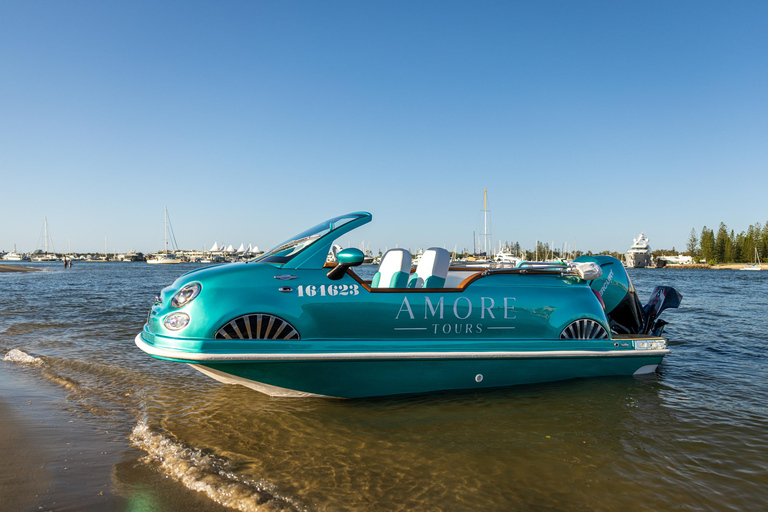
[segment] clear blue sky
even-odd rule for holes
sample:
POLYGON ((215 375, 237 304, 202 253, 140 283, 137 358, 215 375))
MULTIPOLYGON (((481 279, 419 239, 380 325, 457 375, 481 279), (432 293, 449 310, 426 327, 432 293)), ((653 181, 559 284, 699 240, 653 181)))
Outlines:
POLYGON ((445 246, 472 247, 472 232, 480 230, 484 187, 488 189, 494 239, 516 241, 532 249, 535 239, 574 243, 580 249, 625 251, 642 229, 654 248, 683 248, 691 228, 716 227, 721 220, 738 232, 768 219, 765 178, 768 167, 768 2, 660 1, 615 2, 535 1, 347 1, 107 2, 6 0, 0 4, 0 249, 35 250, 46 215, 58 250, 102 251, 106 234, 110 251, 153 251, 163 247, 163 206, 167 204, 180 247, 197 248, 219 242, 268 247, 330 216, 357 210, 372 211, 375 221, 352 235, 351 244, 369 243, 371 248, 445 246))

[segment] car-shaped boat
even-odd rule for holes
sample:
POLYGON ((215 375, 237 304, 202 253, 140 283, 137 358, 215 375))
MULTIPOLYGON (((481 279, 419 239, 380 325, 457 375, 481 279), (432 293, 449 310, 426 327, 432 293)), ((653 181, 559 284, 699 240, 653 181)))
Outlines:
POLYGON ((353 269, 363 261, 363 253, 356 249, 340 250, 332 263, 327 260, 335 239, 373 219, 368 212, 355 212, 328 220, 292 238, 254 260, 201 268, 184 274, 157 296, 144 327, 134 343, 155 358, 187 363, 220 382, 241 384, 272 396, 313 396, 349 398, 467 389, 480 389, 588 377, 652 374, 668 351, 659 312, 679 304, 682 296, 670 287, 656 287, 648 304, 642 306, 621 262, 609 256, 579 257, 572 263, 521 263, 511 268, 461 267, 444 248, 432 248, 424 252, 416 269, 411 266, 411 254, 401 248, 387 251, 371 281, 362 279, 353 269))

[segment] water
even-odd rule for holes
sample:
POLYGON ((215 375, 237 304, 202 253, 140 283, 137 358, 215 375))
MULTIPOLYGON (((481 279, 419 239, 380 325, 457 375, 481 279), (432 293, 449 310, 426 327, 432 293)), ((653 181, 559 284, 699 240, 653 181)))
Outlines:
POLYGON ((0 372, 33 394, 53 387, 63 398, 52 406, 102 437, 79 436, 84 451, 80 463, 111 467, 99 477, 82 470, 76 485, 41 498, 40 506, 76 510, 92 508, 182 510, 382 510, 742 510, 768 507, 768 377, 766 345, 768 334, 768 272, 633 269, 630 274, 644 302, 655 285, 672 285, 684 295, 682 309, 664 312, 672 351, 655 376, 580 380, 491 391, 349 401, 269 398, 249 389, 217 383, 185 365, 151 359, 133 345, 155 293, 195 265, 153 266, 140 263, 77 263, 68 271, 49 264, 49 273, 0 274, 0 366, 0 372), (101 443, 109 446, 109 465, 99 459, 101 443), (106 485, 106 498, 96 495, 106 485))

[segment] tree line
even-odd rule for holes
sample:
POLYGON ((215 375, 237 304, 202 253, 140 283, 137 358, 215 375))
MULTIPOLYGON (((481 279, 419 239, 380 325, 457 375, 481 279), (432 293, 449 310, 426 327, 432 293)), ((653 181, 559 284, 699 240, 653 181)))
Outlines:
POLYGON ((755 249, 759 253, 761 260, 768 251, 768 222, 762 226, 759 222, 749 226, 747 230, 737 234, 733 229, 729 230, 725 224, 721 222, 716 232, 704 226, 699 234, 692 227, 687 244, 687 254, 711 264, 720 263, 743 263, 753 262, 755 258, 755 249))

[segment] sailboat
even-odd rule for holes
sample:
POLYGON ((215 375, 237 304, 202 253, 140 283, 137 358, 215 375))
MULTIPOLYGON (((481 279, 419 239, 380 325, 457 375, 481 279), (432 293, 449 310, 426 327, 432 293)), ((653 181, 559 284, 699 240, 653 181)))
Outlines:
POLYGON ((466 261, 462 261, 462 266, 473 267, 490 267, 493 263, 493 259, 491 241, 491 235, 488 229, 488 215, 489 211, 487 209, 487 189, 484 189, 483 229, 482 240, 482 251, 481 255, 470 256, 466 261))
MULTIPOLYGON (((169 222, 167 210, 167 205, 165 208, 165 251, 160 253, 155 254, 146 260, 148 264, 176 264, 180 263, 180 260, 176 259, 175 255, 168 250, 169 239, 168 238, 169 222)), ((171 226, 171 232, 173 232, 171 226)), ((175 242, 175 236, 174 238, 174 244, 175 242)))
POLYGON ((741 270, 756 271, 760 271, 761 269, 761 262, 759 256, 759 254, 757 248, 755 248, 755 261, 752 265, 748 265, 740 269, 741 270))
POLYGON ((32 261, 37 262, 53 262, 58 261, 53 244, 51 236, 48 229, 47 218, 48 217, 44 217, 44 232, 43 236, 44 242, 44 248, 45 252, 32 257, 32 261), (49 252, 49 241, 50 243, 50 248, 51 252, 49 252))

